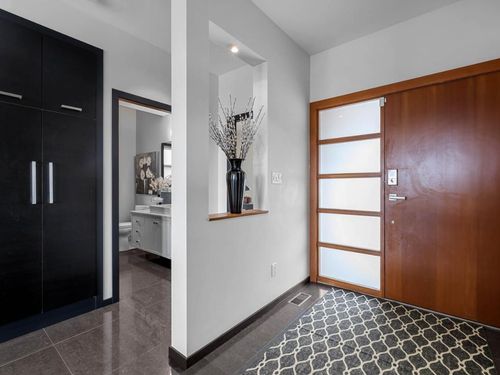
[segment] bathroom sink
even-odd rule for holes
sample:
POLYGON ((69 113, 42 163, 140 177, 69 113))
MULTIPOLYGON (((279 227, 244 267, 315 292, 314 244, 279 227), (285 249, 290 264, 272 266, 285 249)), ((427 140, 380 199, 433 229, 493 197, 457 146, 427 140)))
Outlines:
POLYGON ((170 215, 171 213, 171 205, 150 205, 150 212, 152 213, 156 213, 166 215, 170 215))

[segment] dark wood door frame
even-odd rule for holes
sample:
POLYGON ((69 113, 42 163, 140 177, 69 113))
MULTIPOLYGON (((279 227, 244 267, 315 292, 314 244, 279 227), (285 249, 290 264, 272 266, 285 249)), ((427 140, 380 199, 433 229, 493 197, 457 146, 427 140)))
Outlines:
POLYGON ((114 303, 119 301, 119 184, 119 100, 126 101, 153 109, 171 112, 171 106, 165 103, 156 101, 132 94, 114 89, 112 89, 112 254, 113 294, 110 303, 114 303))
MULTIPOLYGON (((319 111, 349 104, 380 98, 392 94, 423 87, 481 75, 500 71, 500 59, 493 60, 438 73, 378 87, 310 103, 310 278, 311 282, 321 282, 321 278, 318 274, 318 168, 318 154, 319 146, 318 137, 319 111)), ((382 271, 381 278, 381 297, 385 297, 385 286, 384 274, 382 271)), ((358 290, 372 295, 369 290, 358 290)), ((380 262, 385 263, 384 256, 380 262)), ((381 177, 385 180, 385 175, 381 177)))

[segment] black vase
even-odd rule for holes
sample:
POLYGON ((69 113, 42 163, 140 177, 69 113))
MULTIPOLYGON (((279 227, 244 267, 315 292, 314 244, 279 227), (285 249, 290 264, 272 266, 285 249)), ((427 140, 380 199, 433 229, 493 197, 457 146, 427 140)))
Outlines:
POLYGON ((244 159, 228 159, 231 169, 227 172, 226 176, 229 204, 230 213, 238 214, 242 212, 242 207, 244 191, 245 181, 245 172, 241 168, 241 164, 244 159))

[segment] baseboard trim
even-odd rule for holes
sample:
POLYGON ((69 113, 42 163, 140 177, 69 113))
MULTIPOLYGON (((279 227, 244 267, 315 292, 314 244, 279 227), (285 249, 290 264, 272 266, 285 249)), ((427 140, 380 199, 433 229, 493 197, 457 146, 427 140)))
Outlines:
POLYGON ((169 347, 169 362, 171 367, 182 371, 187 369, 205 357, 254 322, 280 303, 287 300, 292 295, 305 285, 309 283, 310 278, 308 277, 285 292, 269 303, 247 318, 212 341, 191 355, 187 357, 180 353, 172 346, 169 347))
POLYGON ((102 300, 100 304, 99 303, 98 308, 100 308, 108 306, 116 302, 114 301, 113 297, 110 298, 106 299, 107 300, 102 300))

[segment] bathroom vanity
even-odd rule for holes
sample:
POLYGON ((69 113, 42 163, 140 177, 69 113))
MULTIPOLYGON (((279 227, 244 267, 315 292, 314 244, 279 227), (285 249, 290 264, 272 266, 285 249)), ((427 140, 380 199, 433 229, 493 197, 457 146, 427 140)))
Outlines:
POLYGON ((131 211, 132 227, 132 238, 131 242, 134 247, 144 250, 169 259, 171 258, 171 218, 170 209, 166 207, 151 206, 146 210, 131 211))

